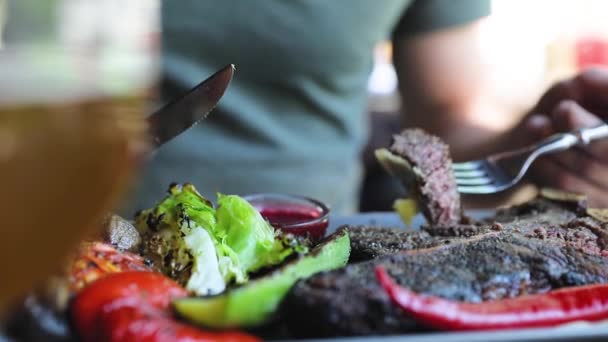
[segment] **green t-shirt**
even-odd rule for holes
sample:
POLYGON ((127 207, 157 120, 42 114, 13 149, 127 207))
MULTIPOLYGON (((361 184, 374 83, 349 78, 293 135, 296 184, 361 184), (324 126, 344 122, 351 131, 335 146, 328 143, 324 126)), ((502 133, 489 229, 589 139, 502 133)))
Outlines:
POLYGON ((228 63, 235 63, 237 70, 234 79, 218 106, 206 120, 162 148, 147 169, 141 185, 137 206, 147 206, 160 197, 170 182, 192 182, 206 195, 214 198, 216 192, 242 194, 258 192, 277 192, 296 193, 314 197, 328 202, 336 212, 351 212, 356 209, 361 173, 359 154, 367 137, 366 84, 373 65, 373 48, 379 42, 394 35, 410 35, 465 23, 490 13, 488 0, 224 0, 220 1, 180 0, 162 2, 163 73, 165 77, 162 85, 163 99, 169 99, 188 89, 228 63))

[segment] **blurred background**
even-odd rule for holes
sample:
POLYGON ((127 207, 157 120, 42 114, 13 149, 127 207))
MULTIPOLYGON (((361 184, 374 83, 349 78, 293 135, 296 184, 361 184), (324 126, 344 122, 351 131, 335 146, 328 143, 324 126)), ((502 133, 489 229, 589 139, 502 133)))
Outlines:
MULTIPOLYGON (((503 106, 514 113, 527 110, 545 89, 555 81, 570 76, 590 65, 608 65, 608 22, 604 16, 608 11, 608 0, 529 0, 525 2, 506 0, 492 0, 492 15, 484 20, 482 36, 484 61, 493 91, 503 106)), ((86 11, 100 7, 89 0, 65 0, 65 10, 60 16, 65 29, 59 36, 68 43, 89 40, 91 34, 99 34, 100 30, 110 30, 104 36, 113 36, 112 44, 124 44, 136 49, 157 49, 160 42, 160 0, 104 0, 104 9, 97 14, 97 21, 84 20, 86 11), (120 19, 138 17, 155 19, 138 21, 120 19), (112 15, 116 10, 133 14, 120 16, 112 15), (146 39, 136 39, 126 33, 140 37, 144 35, 146 39), (66 27, 78 27, 77 31, 66 27)), ((399 99, 395 72, 391 62, 392 45, 387 41, 378 45, 375 50, 375 65, 368 82, 369 112, 372 124, 381 127, 378 131, 386 133, 378 136, 371 136, 367 151, 388 144, 391 132, 399 131, 399 99)), ((392 191, 399 195, 400 187, 387 177, 373 159, 366 160, 365 182, 362 189, 360 211, 389 210, 392 203, 375 195, 392 191)), ((13 23, 2 32, 2 11, 0 10, 0 37, 10 40, 18 32, 28 32, 19 29, 20 25, 29 25, 36 22, 37 18, 30 18, 29 22, 13 23)), ((521 201, 530 196, 525 194, 511 202, 521 201)), ((6 5, 8 0, 0 0, 0 9, 6 5)), ((133 65, 141 64, 133 60, 133 65)), ((45 4, 37 3, 39 7, 45 4)))
MULTIPOLYGON (((515 110, 525 110, 551 82, 569 76, 590 64, 608 65, 608 22, 605 17, 608 12, 608 0, 529 0, 524 3, 506 0, 492 0, 492 15, 485 20, 483 48, 487 65, 497 91, 506 105, 515 110)), ((100 20, 94 22, 82 20, 88 16, 82 14, 91 8, 97 8, 88 0, 64 0, 66 10, 61 21, 65 27, 79 26, 78 30, 64 30, 64 38, 70 40, 84 40, 91 34, 100 30, 95 26, 112 21, 112 25, 102 25, 107 30, 111 30, 116 37, 123 37, 112 41, 137 42, 148 48, 159 43, 160 26, 159 22, 160 0, 131 0, 126 3, 119 0, 103 0, 105 10, 97 14, 100 20), (133 15, 113 16, 117 8, 122 12, 138 12, 141 17, 158 17, 153 20, 132 21, 120 18, 133 18, 133 15), (144 31, 148 40, 133 39, 124 33, 141 35, 144 31)), ((376 62, 368 84, 370 100, 369 111, 393 113, 399 110, 399 101, 396 87, 397 81, 391 62, 391 46, 388 41, 377 46, 375 53, 376 62)), ((13 32, 4 32, 5 39, 20 28, 13 22, 13 32)), ((7 0, 0 0, 0 8, 6 5, 7 0)), ((0 10, 0 23, 2 14, 0 10)))
MULTIPOLYGON (((492 15, 484 21, 484 52, 494 86, 506 105, 516 110, 523 110, 553 81, 570 75, 590 64, 608 65, 608 22, 605 16, 608 11, 608 1, 600 0, 529 0, 524 3, 506 0, 492 0, 492 15)), ((77 26, 78 30, 65 30, 62 36, 68 40, 84 40, 91 34, 99 31, 97 26, 111 21, 112 25, 103 25, 104 30, 111 30, 115 37, 123 37, 112 41, 137 42, 148 48, 159 43, 160 19, 136 21, 120 19, 135 17, 131 15, 117 16, 112 14, 117 9, 122 12, 138 12, 141 17, 159 17, 160 0, 131 0, 127 2, 116 0, 103 0, 105 10, 97 13, 99 21, 82 20, 87 17, 84 13, 95 6, 88 0, 68 0, 61 21, 65 28, 77 26), (140 35, 145 32, 149 40, 131 39, 126 33, 140 35)), ((398 110, 397 80, 391 62, 391 44, 387 42, 378 45, 375 54, 376 63, 368 85, 370 98, 369 111, 392 113, 398 110)), ((18 31, 19 23, 12 23, 12 31, 3 32, 4 39, 10 38, 13 33, 18 31)), ((0 8, 6 6, 7 0, 0 0, 0 8)), ((4 11, 0 11, 0 22, 4 11)), ((32 24, 24 21, 22 25, 32 24)))
MULTIPOLYGON (((605 17, 608 12, 608 1, 600 0, 529 0, 524 2, 508 0, 492 0, 492 15, 484 20, 481 39, 485 65, 493 92, 504 107, 514 113, 527 111, 549 85, 558 80, 571 76, 580 70, 592 65, 608 67, 608 22, 605 17)), ((392 130, 399 125, 400 101, 397 88, 397 78, 391 62, 392 47, 389 41, 378 45, 375 51, 375 66, 368 83, 370 119, 380 133, 392 130)), ((398 195, 400 188, 391 180, 387 178, 373 159, 366 159, 366 176, 361 196, 361 211, 387 210, 391 205, 390 201, 382 200, 382 193, 393 191, 398 195)), ((367 152, 389 143, 390 135, 384 134, 371 137, 367 152)), ((524 189, 506 201, 512 203, 524 201, 534 194, 532 189, 524 189)))
MULTIPOLYGON (((608 1, 600 0, 529 0, 524 3, 508 0, 492 0, 492 15, 485 20, 482 47, 492 82, 505 105, 516 111, 528 108, 547 86, 556 80, 571 76, 577 71, 591 64, 599 64, 608 66, 608 22, 605 17, 608 12, 608 1)), ((370 98, 370 111, 393 112, 398 110, 397 80, 391 61, 391 47, 390 42, 379 44, 375 52, 376 65, 368 83, 370 98)))

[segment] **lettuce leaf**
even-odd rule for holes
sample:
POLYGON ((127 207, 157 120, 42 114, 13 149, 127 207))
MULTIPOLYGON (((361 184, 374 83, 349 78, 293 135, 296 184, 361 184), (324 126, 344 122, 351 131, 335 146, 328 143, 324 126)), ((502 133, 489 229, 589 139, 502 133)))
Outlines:
POLYGON ((256 271, 265 266, 275 265, 281 262, 295 250, 285 245, 282 240, 277 238, 277 234, 275 230, 248 201, 238 196, 218 194, 216 217, 217 221, 215 234, 227 248, 234 252, 232 256, 244 275, 245 274, 256 271))
POLYGON ((154 207, 140 212, 136 217, 136 226, 144 238, 144 254, 161 268, 163 272, 199 295, 216 294, 222 292, 228 283, 234 282, 238 284, 246 282, 250 273, 265 267, 278 264, 295 251, 301 252, 307 249, 293 241, 287 242, 259 213, 253 206, 239 196, 218 194, 218 205, 217 209, 190 184, 176 185, 170 187, 168 196, 154 207))
POLYGON ((226 287, 226 282, 219 266, 219 259, 214 246, 214 242, 209 233, 204 229, 193 229, 190 234, 185 235, 184 239, 185 243, 193 258, 193 265, 190 277, 186 285, 186 288, 195 292, 200 295, 207 294, 215 294, 223 292, 226 287))
POLYGON ((219 243, 211 233, 216 225, 215 210, 212 203, 199 194, 192 184, 172 184, 169 189, 169 194, 154 207, 140 212, 136 216, 135 225, 142 235, 144 244, 144 255, 154 263, 165 274, 169 276, 199 295, 214 294, 222 292, 226 286, 225 276, 219 271, 219 264, 223 256, 218 254, 217 247, 219 243))

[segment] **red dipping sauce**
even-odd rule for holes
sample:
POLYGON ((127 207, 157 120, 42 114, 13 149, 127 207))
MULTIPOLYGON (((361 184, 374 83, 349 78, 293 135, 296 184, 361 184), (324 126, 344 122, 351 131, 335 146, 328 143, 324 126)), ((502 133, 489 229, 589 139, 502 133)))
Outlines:
POLYGON ((271 225, 276 228, 295 235, 306 236, 315 241, 321 240, 325 235, 329 222, 329 208, 323 203, 313 199, 301 196, 280 194, 256 194, 243 197, 252 204, 271 225))

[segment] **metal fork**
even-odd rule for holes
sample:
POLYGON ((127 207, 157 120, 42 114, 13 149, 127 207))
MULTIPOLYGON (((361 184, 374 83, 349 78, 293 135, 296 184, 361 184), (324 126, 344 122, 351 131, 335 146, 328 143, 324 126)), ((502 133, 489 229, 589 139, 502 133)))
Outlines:
POLYGON ((459 192, 469 194, 487 194, 496 193, 507 189, 518 183, 526 173, 533 162, 541 156, 566 150, 574 146, 586 145, 595 140, 608 137, 608 125, 604 124, 596 127, 579 129, 571 132, 556 134, 544 139, 537 143, 527 147, 512 151, 492 155, 487 158, 459 163, 454 162, 452 166, 459 192))

